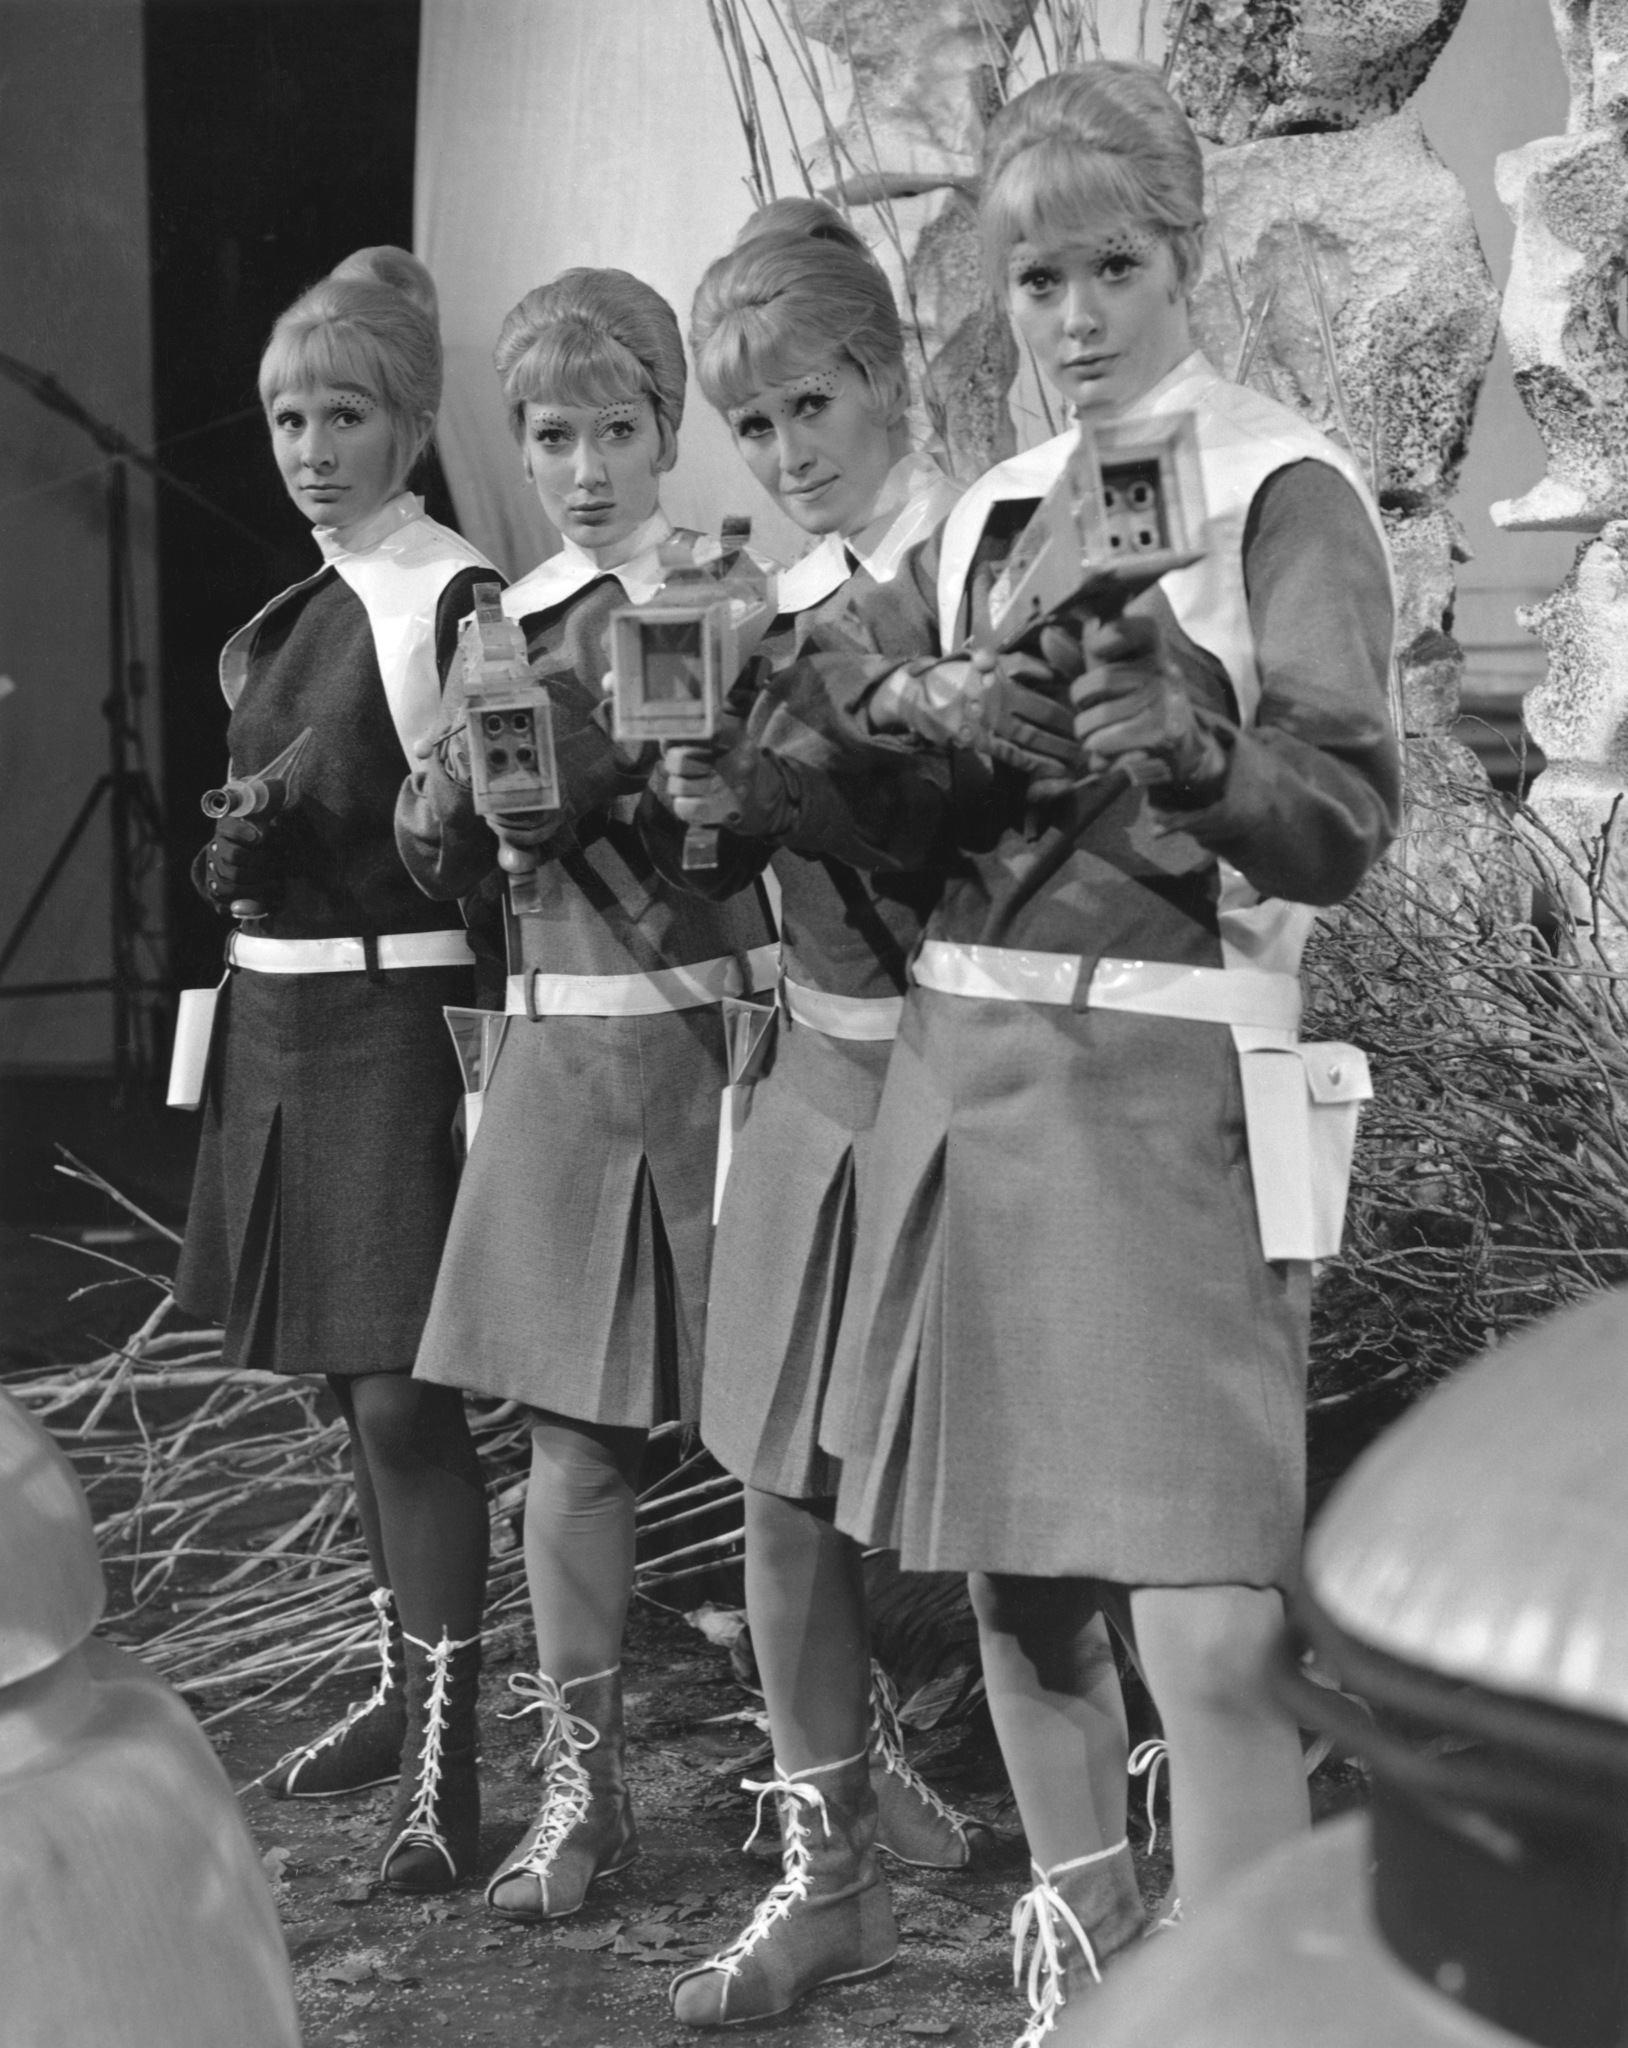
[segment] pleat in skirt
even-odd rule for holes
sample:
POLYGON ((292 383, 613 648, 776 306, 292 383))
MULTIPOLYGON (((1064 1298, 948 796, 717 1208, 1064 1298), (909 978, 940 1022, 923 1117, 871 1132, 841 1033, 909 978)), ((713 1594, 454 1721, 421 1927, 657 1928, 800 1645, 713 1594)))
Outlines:
POLYGON ((715 1005, 645 1017, 510 1018, 465 1168, 415 1371, 418 1377, 587 1421, 639 1428, 698 1416, 719 1105, 725 1070, 722 1026, 715 1005))
POLYGON ((847 1295, 869 1147, 890 1049, 889 1042, 840 1039, 780 1020, 770 1070, 753 1087, 750 1113, 736 1143, 713 1251, 701 1420, 701 1438, 723 1466, 754 1487, 796 1499, 831 1497, 836 1491, 837 1467, 818 1442, 823 1407, 847 1295))

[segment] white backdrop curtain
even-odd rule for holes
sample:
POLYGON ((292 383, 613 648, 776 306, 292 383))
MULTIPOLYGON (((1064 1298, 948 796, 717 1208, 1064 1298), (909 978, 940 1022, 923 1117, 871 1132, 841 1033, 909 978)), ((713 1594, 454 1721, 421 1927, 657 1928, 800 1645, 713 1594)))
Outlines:
MULTIPOLYGON (((423 0, 416 177, 416 247, 439 285, 448 366, 439 444, 464 531, 513 577, 558 545, 523 477, 499 400, 490 354, 502 317, 524 292, 573 264, 627 268, 663 293, 687 329, 690 300, 706 264, 724 251, 754 203, 746 186, 747 154, 702 0, 423 0)), ((789 561, 805 543, 753 484, 692 380, 676 469, 664 485, 664 506, 678 522, 713 530, 725 512, 751 512, 755 538, 789 561)), ((803 190, 788 155, 776 168, 781 192, 803 190)), ((819 131, 813 109, 792 105, 801 133, 819 131)))

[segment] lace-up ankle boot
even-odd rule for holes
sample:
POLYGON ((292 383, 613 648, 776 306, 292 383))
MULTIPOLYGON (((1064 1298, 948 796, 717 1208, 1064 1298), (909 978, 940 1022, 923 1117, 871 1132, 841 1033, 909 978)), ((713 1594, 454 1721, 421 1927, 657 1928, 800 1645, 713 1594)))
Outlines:
POLYGON ((407 1732, 400 1760, 400 1777, 390 1825, 390 1843, 381 1865, 381 1880, 394 1889, 416 1892, 446 1891, 471 1872, 477 1856, 480 1816, 477 1764, 477 1704, 481 1646, 479 1636, 455 1641, 444 1633, 434 1646, 404 1634, 407 1732))
POLYGON ((760 1822, 764 1799, 773 1795, 779 1810, 783 1845, 782 1878, 764 1897, 741 1936, 706 1962, 679 1974, 670 1986, 674 2013, 680 2023, 701 2027, 736 2025, 782 2013, 817 1986, 866 1977, 889 1966, 897 1952, 898 1936, 887 1888, 875 1855, 876 1806, 865 1752, 851 1758, 789 1775, 778 1767, 771 1781, 746 1781, 745 1789, 758 1793, 760 1822))
POLYGON ((593 1880, 628 1867, 640 1852, 625 1772, 625 1743, 620 1672, 620 1667, 560 1684, 545 1674, 511 1676, 510 1689, 525 1702, 509 1719, 535 1712, 541 1716, 541 1739, 531 1765, 545 1780, 541 1806, 529 1830, 487 1886, 486 1902, 504 1918, 535 1922, 575 1914, 593 1880))
POLYGON ((1031 1864, 1035 1885, 1013 1909, 1014 1982, 1027 1993, 1031 2018, 1014 2048, 1036 2048, 1056 2032, 1061 2013, 1099 1983, 1110 1959, 1139 1939, 1146 1919, 1127 1840, 1109 1849, 1055 1864, 1048 1871, 1031 1864))
POLYGON ((988 1850, 995 1839, 991 1828, 951 1807, 932 1790, 907 1760, 896 1691, 885 1671, 872 1662, 870 1777, 878 1808, 877 1850, 915 1868, 963 1869, 988 1850))
POLYGON ((288 1753, 264 1782, 272 1798, 328 1798, 395 1782, 399 1775, 406 1728, 402 1630, 390 1588, 378 1588, 369 1596, 378 1618, 379 1676, 372 1695, 351 1705, 341 1720, 309 1743, 288 1753))

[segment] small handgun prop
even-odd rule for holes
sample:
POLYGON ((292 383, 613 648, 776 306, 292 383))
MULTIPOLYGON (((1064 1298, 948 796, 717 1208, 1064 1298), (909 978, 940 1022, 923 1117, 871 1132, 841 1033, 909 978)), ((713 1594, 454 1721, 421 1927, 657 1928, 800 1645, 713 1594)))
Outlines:
MULTIPOLYGON (((502 612, 500 587, 493 582, 474 586, 475 610, 461 628, 459 652, 466 703, 465 725, 475 810, 500 832, 505 822, 561 809, 550 699, 545 685, 530 674, 522 628, 502 612)), ((502 842, 498 862, 509 877, 510 904, 518 915, 541 911, 536 851, 502 842)))
MULTIPOLYGON (((205 791, 200 800, 203 814, 214 822, 230 817, 258 818, 269 824, 298 801, 299 768, 314 733, 308 726, 275 758, 255 774, 229 777, 222 786, 205 791)), ((255 922, 266 916, 266 906, 251 897, 232 900, 229 913, 241 922, 255 922)))
MULTIPOLYGON (((724 700, 741 669, 760 644, 775 614, 767 577, 749 553, 750 519, 728 516, 717 539, 672 536, 661 547, 662 586, 649 602, 617 609, 610 619, 614 729, 618 741, 672 745, 712 739, 718 731, 724 700)), ((685 869, 711 869, 717 866, 718 827, 698 823, 687 830, 682 858, 685 869)))
MULTIPOLYGON (((1194 417, 1184 411, 1161 419, 1081 426, 1078 441, 1062 474, 1026 526, 989 595, 988 618, 974 630, 973 645, 996 652, 1036 649, 1042 629, 1051 622, 1113 621, 1132 599, 1167 574, 1202 559, 1207 515, 1194 417)), ((1148 755, 1129 754, 1104 774, 1082 778, 1071 824, 1028 868, 1008 898, 994 906, 978 938, 982 944, 1003 944, 1018 914, 1061 867, 1092 823, 1130 788, 1157 780, 1161 767, 1148 755)))

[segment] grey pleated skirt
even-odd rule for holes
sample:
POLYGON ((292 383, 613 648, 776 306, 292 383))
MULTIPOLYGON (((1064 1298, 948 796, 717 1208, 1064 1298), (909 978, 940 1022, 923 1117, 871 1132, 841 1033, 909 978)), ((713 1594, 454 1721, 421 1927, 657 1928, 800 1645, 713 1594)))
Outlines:
POLYGON ((452 1127, 462 1085, 442 1008, 471 999, 470 969, 439 968, 288 976, 234 969, 222 994, 176 1294, 181 1306, 224 1323, 227 1363, 293 1374, 352 1375, 411 1371, 458 1185, 452 1127))
POLYGON ((858 1197, 891 1044, 843 1040, 780 1020, 770 1071, 754 1087, 750 1114, 736 1145, 714 1245, 701 1418, 701 1437, 721 1465, 755 1487, 798 1499, 829 1497, 836 1492, 837 1467, 818 1444, 821 1415, 847 1293, 857 1229, 858 1197))
POLYGON ((697 1419, 720 1093, 725 1073, 723 1031, 715 1005, 645 1017, 510 1019, 465 1167, 415 1371, 421 1378, 603 1424, 634 1427, 697 1419))
POLYGON ((1255 1220, 1236 1057, 1224 1026, 950 996, 917 988, 908 996, 872 1139, 865 1214, 822 1439, 842 1463, 838 1524, 861 1541, 898 1550, 904 1567, 1100 1577, 1126 1584, 1289 1583, 1297 1565, 1303 1512, 1307 1269, 1265 1263, 1255 1220))

